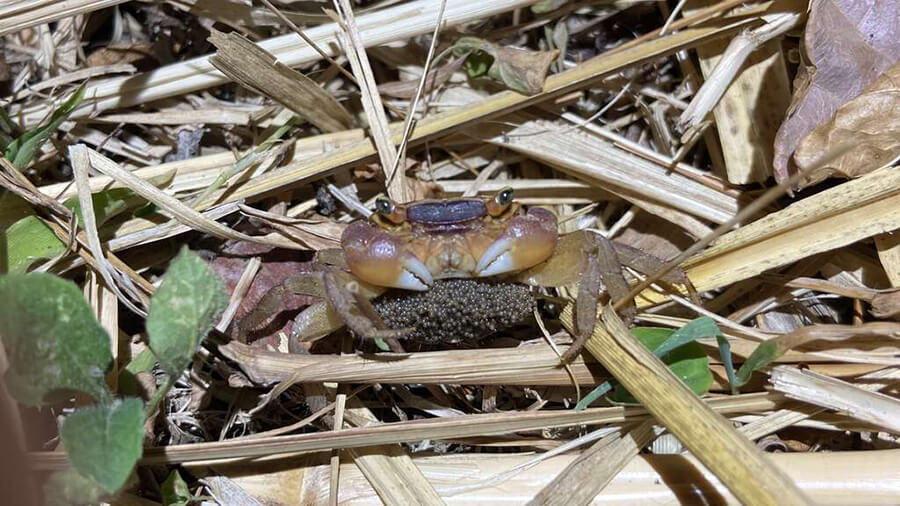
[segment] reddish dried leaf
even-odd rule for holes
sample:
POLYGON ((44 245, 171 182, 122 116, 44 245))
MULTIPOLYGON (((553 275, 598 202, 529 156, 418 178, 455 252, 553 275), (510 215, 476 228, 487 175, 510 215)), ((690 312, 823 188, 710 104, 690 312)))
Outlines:
MULTIPOLYGON (((235 316, 235 321, 239 321, 255 307, 266 293, 281 285, 284 281, 294 275, 311 270, 312 262, 303 259, 302 255, 294 251, 278 250, 240 242, 229 244, 228 250, 209 263, 213 271, 223 279, 229 292, 233 291, 251 256, 260 256, 262 264, 235 316)), ((285 292, 280 308, 250 337, 249 341, 255 342, 269 336, 273 336, 282 331, 289 336, 291 328, 291 318, 302 308, 314 302, 315 298, 285 292)), ((277 344, 277 340, 264 339, 261 344, 277 344)), ((233 324, 229 330, 232 334, 237 331, 233 324)))
POLYGON ((812 5, 804 37, 805 59, 809 64, 796 76, 794 96, 785 120, 779 129, 775 142, 774 166, 776 179, 782 181, 788 178, 790 158, 803 138, 817 127, 829 121, 841 106, 857 96, 900 57, 900 0, 815 0, 812 5))
POLYGON ((814 167, 823 153, 844 145, 849 146, 849 150, 810 174, 805 184, 812 184, 831 176, 850 178, 858 177, 889 163, 900 154, 900 63, 896 63, 861 94, 838 110, 833 120, 817 128, 801 142, 794 155, 794 160, 801 169, 814 167))

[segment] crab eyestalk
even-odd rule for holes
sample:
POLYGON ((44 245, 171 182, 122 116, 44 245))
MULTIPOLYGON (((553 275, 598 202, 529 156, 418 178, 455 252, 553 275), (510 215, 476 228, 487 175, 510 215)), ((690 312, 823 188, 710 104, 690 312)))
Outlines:
POLYGON ((406 249, 402 239, 380 230, 366 222, 359 221, 350 224, 344 231, 341 238, 341 245, 351 272, 361 280, 378 286, 420 291, 428 290, 433 283, 433 277, 425 265, 406 249))
POLYGON ((536 207, 530 209, 523 215, 512 218, 501 236, 489 246, 479 259, 476 268, 477 277, 484 277, 523 270, 543 262, 553 254, 558 237, 556 216, 548 210, 536 207))

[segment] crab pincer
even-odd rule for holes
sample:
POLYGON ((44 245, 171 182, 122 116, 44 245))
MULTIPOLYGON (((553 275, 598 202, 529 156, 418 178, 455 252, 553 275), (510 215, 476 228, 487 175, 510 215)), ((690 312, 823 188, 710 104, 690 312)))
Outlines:
POLYGON ((349 269, 359 278, 374 285, 418 291, 426 291, 433 283, 433 278, 426 265, 407 249, 404 238, 379 229, 366 221, 357 221, 349 225, 342 234, 341 243, 349 269))

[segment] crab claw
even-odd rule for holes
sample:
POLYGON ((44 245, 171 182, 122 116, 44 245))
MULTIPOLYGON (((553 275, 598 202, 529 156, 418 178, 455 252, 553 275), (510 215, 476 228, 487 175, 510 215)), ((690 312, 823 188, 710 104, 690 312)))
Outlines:
POLYGON ((360 221, 350 224, 344 231, 340 240, 350 271, 361 280, 378 286, 398 288, 425 292, 433 283, 433 277, 427 268, 417 257, 405 250, 403 242, 400 238, 384 232, 366 222, 360 221))
POLYGON ((537 265, 551 256, 555 248, 558 236, 556 216, 548 210, 535 207, 528 210, 526 214, 512 218, 501 236, 488 247, 480 257, 476 267, 477 276, 483 277, 522 270, 537 265))

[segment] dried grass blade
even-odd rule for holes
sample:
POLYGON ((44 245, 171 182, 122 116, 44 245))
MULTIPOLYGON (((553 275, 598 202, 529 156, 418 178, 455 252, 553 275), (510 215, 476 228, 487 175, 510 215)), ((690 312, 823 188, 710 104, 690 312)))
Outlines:
POLYGON ((273 55, 239 34, 233 32, 226 34, 212 29, 209 39, 217 48, 217 53, 209 58, 210 62, 224 74, 234 81, 273 99, 312 123, 324 131, 333 132, 349 129, 352 125, 352 116, 336 99, 313 80, 277 61, 273 55))
MULTIPOLYGON (((93 206, 93 202, 88 179, 88 169, 90 165, 89 154, 89 148, 81 144, 70 146, 69 155, 77 188, 82 220, 82 224, 89 248, 96 261, 98 271, 108 288, 113 291, 120 301, 127 307, 141 316, 146 316, 146 311, 134 304, 119 288, 116 278, 121 280, 124 278, 113 275, 117 273, 107 259, 100 240, 93 206)), ((77 234, 77 229, 70 231, 72 235, 77 234)), ((135 294, 135 300, 140 300, 135 294)))
POLYGON ((643 448, 647 446, 658 433, 654 428, 655 420, 646 420, 624 435, 614 434, 606 437, 615 439, 610 443, 600 440, 582 453, 579 458, 571 463, 561 472, 528 503, 530 506, 547 505, 588 505, 643 448))
POLYGON ((900 171, 893 167, 887 167, 821 192, 722 236, 711 247, 685 260, 684 267, 698 291, 710 290, 744 280, 768 270, 786 265, 821 252, 832 250, 900 227, 900 171))
POLYGON ((900 400, 877 392, 871 392, 850 383, 806 370, 800 370, 793 367, 780 366, 774 368, 771 373, 771 381, 777 391, 783 392, 789 397, 829 409, 846 413, 851 417, 883 427, 896 434, 900 432, 900 400))
MULTIPOLYGON (((414 420, 349 429, 337 432, 325 432, 217 442, 179 445, 146 449, 138 465, 151 465, 163 463, 176 463, 283 455, 337 448, 351 448, 432 439, 454 439, 475 436, 505 434, 522 431, 586 424, 601 424, 640 420, 650 416, 644 407, 613 407, 609 408, 590 408, 579 412, 571 411, 509 412, 414 420)), ((702 402, 714 410, 725 413, 771 410, 777 407, 782 400, 781 396, 768 393, 758 393, 709 399, 702 402)), ((60 469, 68 465, 65 455, 60 452, 30 452, 30 461, 35 469, 60 469)))
POLYGON ((57 0, 36 0, 24 1, 18 0, 9 2, 0 9, 0 37, 12 33, 31 27, 59 20, 64 18, 73 17, 122 3, 127 0, 68 0, 64 2, 57 0))
POLYGON ((576 176, 601 183, 607 190, 615 192, 643 207, 645 200, 717 223, 722 223, 735 216, 739 203, 733 196, 714 190, 677 173, 668 173, 667 168, 630 153, 603 139, 574 130, 568 126, 544 121, 529 121, 526 116, 516 115, 511 120, 521 125, 493 138, 489 142, 548 163, 576 176))
POLYGON ((112 114, 91 118, 88 122, 158 125, 182 125, 205 124, 236 125, 247 125, 251 123, 252 116, 250 112, 221 109, 198 109, 194 110, 181 110, 150 113, 130 113, 112 114))
POLYGON ((388 195, 396 202, 404 203, 410 201, 411 197, 404 177, 391 178, 390 170, 397 163, 398 153, 391 135, 390 128, 362 39, 349 0, 334 0, 334 5, 341 19, 344 31, 341 37, 343 47, 360 87, 361 99, 382 168, 386 177, 388 195))
POLYGON ((150 202, 155 204, 173 216, 179 221, 192 228, 220 238, 242 240, 269 244, 265 240, 238 232, 210 219, 171 196, 119 166, 113 161, 97 152, 85 147, 88 153, 91 167, 119 182, 150 202))
MULTIPOLYGON (((349 449, 354 461, 385 504, 444 505, 442 499, 402 447, 398 445, 382 445, 374 447, 349 449)), ((354 400, 352 408, 348 410, 348 419, 354 420, 354 424, 361 422, 366 425, 380 423, 371 411, 354 400)))
POLYGON ((678 121, 679 128, 685 130, 696 127, 707 117, 712 109, 716 106, 731 84, 749 56, 766 42, 782 35, 799 25, 804 16, 802 12, 787 12, 773 15, 763 26, 742 33, 733 39, 711 74, 694 96, 689 105, 682 113, 678 121))

